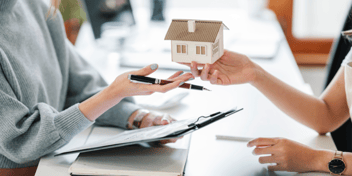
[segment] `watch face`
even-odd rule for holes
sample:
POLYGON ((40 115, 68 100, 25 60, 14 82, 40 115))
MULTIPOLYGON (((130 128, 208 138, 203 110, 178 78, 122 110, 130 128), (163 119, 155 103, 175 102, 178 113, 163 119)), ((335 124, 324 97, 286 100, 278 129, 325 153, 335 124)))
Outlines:
POLYGON ((334 159, 330 161, 329 164, 329 169, 332 173, 337 174, 338 174, 342 173, 345 169, 345 164, 342 160, 338 159, 334 159))

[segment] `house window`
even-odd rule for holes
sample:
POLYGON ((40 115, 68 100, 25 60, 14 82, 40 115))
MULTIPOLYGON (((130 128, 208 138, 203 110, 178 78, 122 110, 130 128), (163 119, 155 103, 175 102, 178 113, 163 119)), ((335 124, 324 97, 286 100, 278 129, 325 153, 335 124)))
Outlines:
POLYGON ((206 55, 206 46, 196 46, 196 54, 199 55, 206 55))
POLYGON ((182 54, 180 53, 185 54, 187 53, 187 46, 185 45, 177 45, 177 53, 178 53, 182 54))
POLYGON ((216 43, 215 43, 212 45, 213 49, 213 55, 214 55, 218 52, 219 48, 219 42, 217 39, 216 43))

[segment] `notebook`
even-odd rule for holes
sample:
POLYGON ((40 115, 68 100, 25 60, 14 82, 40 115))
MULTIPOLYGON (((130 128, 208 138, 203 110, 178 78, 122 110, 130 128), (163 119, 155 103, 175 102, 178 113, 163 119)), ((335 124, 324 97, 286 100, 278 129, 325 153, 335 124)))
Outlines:
POLYGON ((150 176, 160 175, 161 176, 179 176, 183 175, 188 153, 191 135, 187 135, 182 139, 173 144, 161 145, 154 146, 149 144, 144 144, 128 146, 86 153, 81 153, 79 156, 69 169, 69 173, 72 175, 127 175, 150 176))

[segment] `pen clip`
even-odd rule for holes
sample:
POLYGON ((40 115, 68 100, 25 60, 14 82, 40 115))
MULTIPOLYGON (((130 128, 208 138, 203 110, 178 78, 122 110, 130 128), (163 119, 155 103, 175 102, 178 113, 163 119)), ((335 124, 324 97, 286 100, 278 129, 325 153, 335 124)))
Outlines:
POLYGON ((145 82, 134 80, 130 80, 130 82, 135 83, 149 84, 154 84, 152 83, 145 82))

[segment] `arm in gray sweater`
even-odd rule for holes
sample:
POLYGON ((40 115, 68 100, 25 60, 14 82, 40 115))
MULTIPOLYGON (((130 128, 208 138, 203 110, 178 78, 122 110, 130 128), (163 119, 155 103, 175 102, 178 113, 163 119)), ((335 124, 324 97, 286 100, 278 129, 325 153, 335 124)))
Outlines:
MULTIPOLYGON (((72 44, 67 41, 61 15, 45 18, 48 8, 41 0, 26 1, 8 0, 0 0, 0 7, 6 7, 6 10, 0 10, 0 131, 0 168, 16 168, 34 166, 38 164, 40 157, 56 150, 64 145, 80 132, 93 123, 84 116, 78 107, 79 103, 101 91, 107 84, 101 77, 88 63, 77 54, 72 44)), ((99 124, 125 127, 128 118, 138 107, 132 103, 130 99, 124 99, 119 103, 96 119, 99 124)))
MULTIPOLYGON (((105 82, 95 70, 73 50, 72 45, 67 44, 69 55, 69 66, 67 92, 61 95, 60 98, 65 100, 65 107, 61 111, 50 105, 50 102, 42 101, 49 98, 44 95, 50 93, 50 90, 41 90, 45 93, 37 93, 30 85, 34 83, 29 82, 19 75, 24 74, 21 70, 15 69, 3 51, 0 48, 0 100, 1 104, 0 109, 0 153, 11 162, 0 156, 0 163, 9 167, 18 167, 22 164, 39 159, 42 156, 52 152, 63 146, 77 134, 92 124, 81 112, 78 108, 78 103, 90 97, 98 92, 106 86, 105 82), (15 166, 15 163, 20 164, 15 166), (33 105, 31 108, 29 104, 33 105)), ((112 108, 96 120, 101 125, 107 125, 125 127, 129 116, 138 108, 129 97, 122 100, 119 104, 112 108)), ((45 84, 48 80, 39 80, 39 82, 45 84)), ((55 82, 56 80, 50 80, 55 82)))
MULTIPOLYGON (((69 62, 69 79, 67 95, 66 97, 65 108, 69 107, 78 102, 82 102, 103 89, 108 85, 105 81, 95 69, 76 52, 72 44, 66 40, 69 53, 69 58, 73 58, 69 62)), ((99 125, 114 126, 122 128, 126 128, 127 121, 133 112, 140 108, 140 107, 135 104, 132 97, 128 97, 121 100, 122 101, 106 112, 97 119, 95 123, 99 125)))

